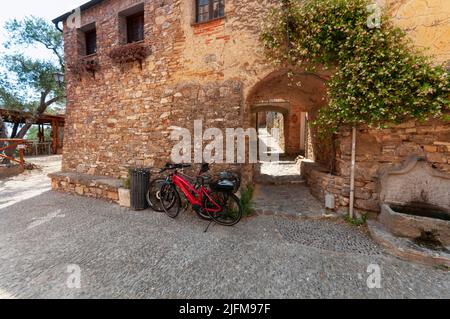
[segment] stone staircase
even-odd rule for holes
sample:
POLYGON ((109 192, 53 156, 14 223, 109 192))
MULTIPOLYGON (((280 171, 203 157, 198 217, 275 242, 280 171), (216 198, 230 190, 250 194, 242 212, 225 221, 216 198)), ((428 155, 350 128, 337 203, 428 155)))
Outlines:
POLYGON ((255 164, 254 178, 255 182, 259 184, 284 185, 287 184, 297 184, 304 183, 305 181, 302 176, 300 170, 300 163, 294 158, 285 157, 276 162, 262 162, 256 165, 255 164))

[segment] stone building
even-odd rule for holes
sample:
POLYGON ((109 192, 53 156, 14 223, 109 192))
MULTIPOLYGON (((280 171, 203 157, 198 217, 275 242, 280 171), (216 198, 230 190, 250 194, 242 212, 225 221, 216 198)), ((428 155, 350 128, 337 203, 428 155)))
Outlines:
MULTIPOLYGON (((81 7, 79 20, 76 11, 68 13, 54 20, 58 27, 64 26, 67 91, 67 103, 63 171, 72 173, 124 178, 132 166, 158 166, 168 161, 174 142, 170 140, 171 126, 192 128, 194 120, 203 120, 204 127, 254 127, 258 123, 257 114, 268 112, 282 112, 284 120, 286 151, 295 155, 305 150, 308 122, 326 101, 325 83, 330 75, 326 72, 309 73, 297 71, 291 79, 287 77, 288 70, 278 69, 265 60, 259 37, 265 18, 270 9, 281 4, 278 0, 92 0, 81 7), (292 86, 292 82, 302 82, 301 87, 292 86)), ((425 156, 429 163, 444 171, 450 172, 450 124, 431 120, 427 123, 410 122, 385 130, 360 129, 358 133, 356 184, 356 208, 367 211, 379 211, 378 176, 383 167, 401 163, 410 155, 425 156)), ((450 60, 450 3, 446 0, 434 0, 425 2, 420 0, 398 1, 390 0, 396 3, 392 11, 396 23, 407 31, 418 46, 429 49, 438 64, 450 60), (417 18, 415 12, 423 12, 417 18)), ((350 132, 342 132, 336 152, 335 175, 329 174, 330 147, 312 139, 315 163, 304 165, 303 172, 313 193, 321 199, 328 193, 335 195, 336 208, 348 207, 350 156, 350 132)), ((53 188, 71 188, 70 183, 60 184, 64 178, 54 178, 53 188)), ((252 173, 251 165, 242 165, 241 172, 251 181, 252 173)), ((90 193, 89 189, 84 187, 79 193, 90 193)), ((116 199, 110 191, 108 197, 116 199)))

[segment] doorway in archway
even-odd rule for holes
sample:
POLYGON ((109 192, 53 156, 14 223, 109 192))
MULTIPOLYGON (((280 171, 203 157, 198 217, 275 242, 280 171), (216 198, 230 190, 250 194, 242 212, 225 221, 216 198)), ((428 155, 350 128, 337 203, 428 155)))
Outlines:
POLYGON ((314 129, 310 124, 316 118, 318 110, 326 104, 326 90, 325 81, 326 75, 312 73, 299 70, 279 70, 271 73, 255 84, 249 92, 246 103, 249 111, 251 125, 257 128, 261 144, 268 146, 268 152, 278 152, 280 160, 276 162, 266 162, 260 158, 259 164, 254 165, 254 182, 259 183, 267 182, 278 184, 302 181, 300 169, 300 160, 327 161, 329 157, 327 153, 326 143, 318 139, 314 129), (281 136, 277 138, 271 134, 271 128, 278 128, 281 136))
POLYGON ((259 147, 258 154, 263 155, 259 157, 258 164, 254 166, 254 176, 256 182, 265 183, 275 183, 298 182, 302 181, 298 160, 300 156, 305 156, 307 149, 307 113, 285 101, 267 101, 253 105, 252 110, 255 118, 254 121, 258 133, 259 147), (273 161, 274 157, 279 160, 273 161))

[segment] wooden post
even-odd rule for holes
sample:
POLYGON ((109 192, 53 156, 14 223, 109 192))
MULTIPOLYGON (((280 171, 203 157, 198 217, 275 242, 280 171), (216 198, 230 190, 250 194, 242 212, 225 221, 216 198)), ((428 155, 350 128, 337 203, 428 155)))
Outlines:
POLYGON ((57 124, 55 120, 53 120, 51 124, 52 138, 52 144, 53 154, 57 154, 58 144, 58 128, 57 124))
MULTIPOLYGON (((24 148, 22 147, 20 147, 19 150, 20 165, 23 167, 25 166, 24 155, 24 148)), ((24 146, 23 143, 21 146, 24 146)))

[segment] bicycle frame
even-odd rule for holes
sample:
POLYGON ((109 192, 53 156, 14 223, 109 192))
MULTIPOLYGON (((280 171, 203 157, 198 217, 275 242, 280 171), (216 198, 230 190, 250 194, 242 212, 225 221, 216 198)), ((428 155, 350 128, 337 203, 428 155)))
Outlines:
POLYGON ((213 200, 209 194, 208 190, 207 190, 202 184, 198 190, 190 183, 182 177, 176 172, 171 176, 171 180, 178 189, 180 189, 192 206, 200 207, 209 213, 217 213, 222 211, 223 209, 217 202, 213 200), (206 196, 214 206, 213 208, 209 208, 203 207, 203 196, 206 196))

